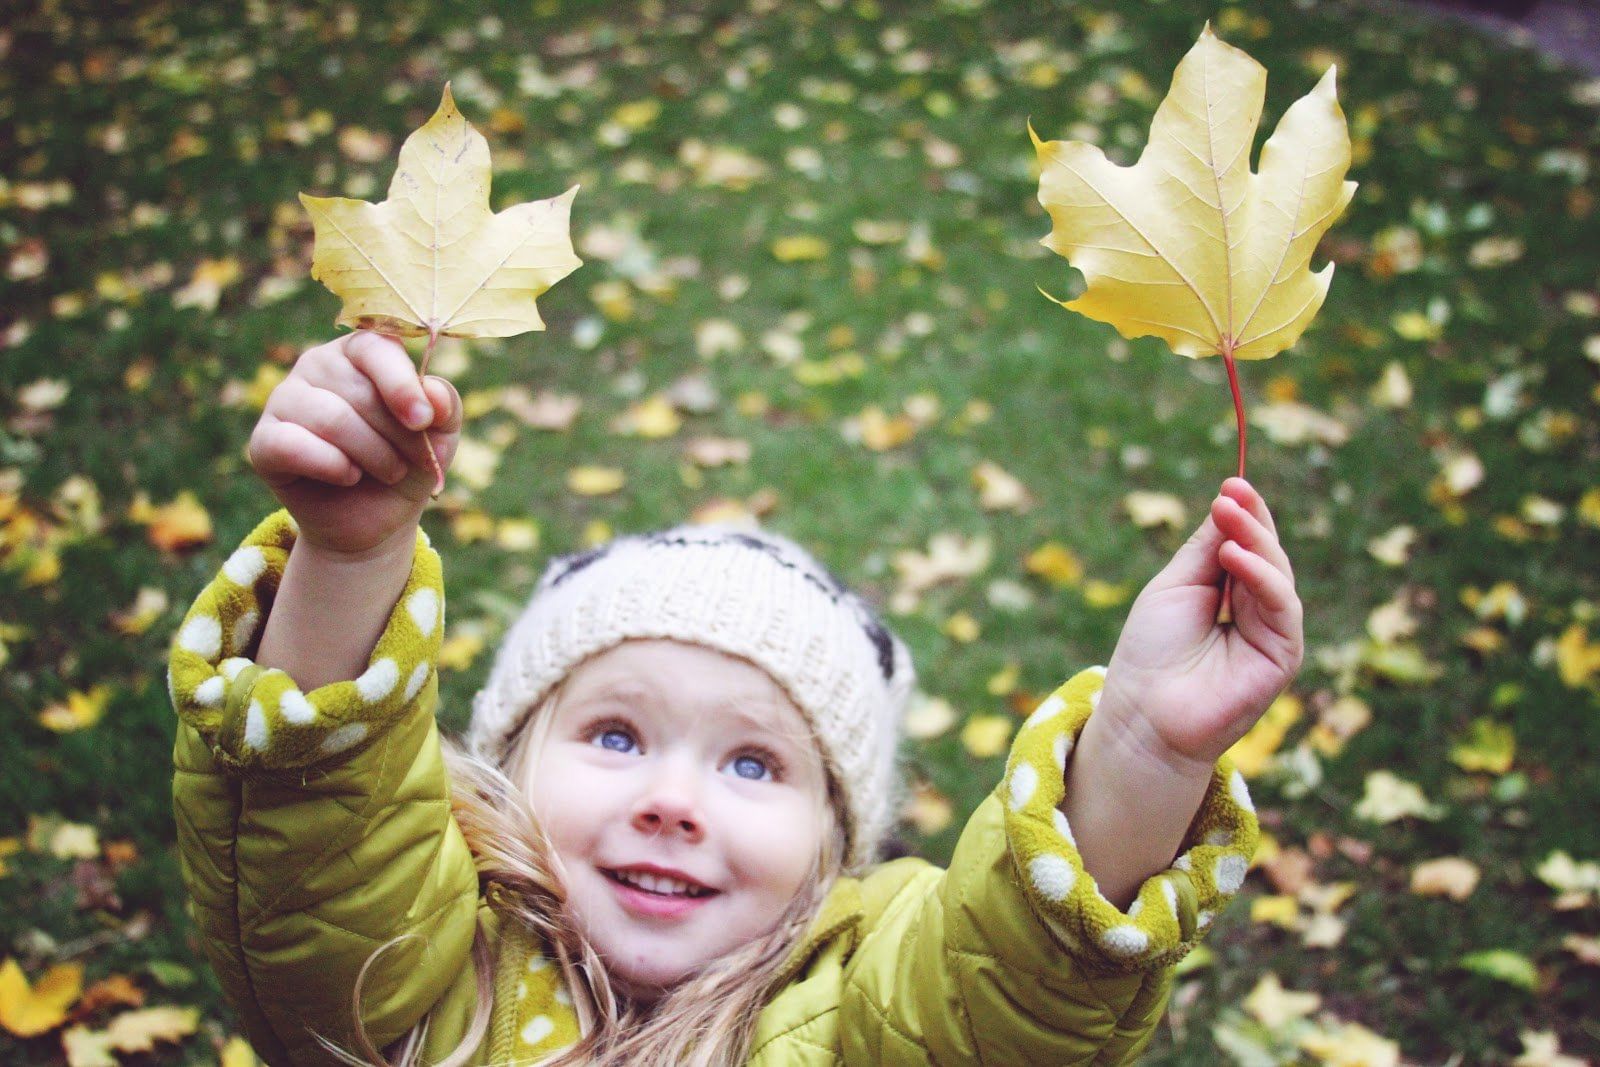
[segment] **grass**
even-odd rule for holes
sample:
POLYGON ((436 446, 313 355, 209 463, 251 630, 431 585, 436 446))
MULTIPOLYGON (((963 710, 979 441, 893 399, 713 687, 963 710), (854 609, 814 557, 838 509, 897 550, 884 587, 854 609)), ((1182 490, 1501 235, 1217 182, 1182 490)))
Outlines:
MULTIPOLYGON (((1096 608, 1025 573, 1023 558, 1049 539, 1070 545, 1092 577, 1136 592, 1188 531, 1135 528, 1121 503, 1133 488, 1174 493, 1196 518, 1233 463, 1232 412, 1218 362, 1189 362, 1066 313, 1037 295, 1072 285, 1066 264, 1046 251, 1025 122, 1047 138, 1089 135, 1127 163, 1203 17, 1180 3, 985 4, 556 5, 502 5, 35 5, 0 31, 0 383, 0 630, 8 655, 0 686, 11 742, 0 751, 0 836, 25 839, 0 879, 0 940, 31 977, 58 958, 137 978, 154 1002, 198 1005, 206 1022, 173 1058, 209 1063, 232 1024, 183 918, 167 796, 171 736, 161 652, 186 604, 272 502, 241 457, 256 410, 242 395, 258 373, 331 336, 337 301, 306 278, 311 236, 295 192, 382 197, 399 140, 432 112, 445 79, 496 155, 495 203, 551 196, 577 181, 574 233, 621 232, 622 257, 597 256, 540 301, 549 331, 445 354, 463 393, 516 384, 580 394, 584 409, 569 432, 537 432, 492 409, 468 429, 502 454, 493 481, 474 494, 457 480, 426 524, 447 558, 453 635, 481 630, 487 647, 444 678, 446 724, 461 727, 498 635, 550 554, 579 547, 593 522, 624 532, 681 522, 706 501, 772 492, 771 522, 884 603, 895 585, 892 555, 947 530, 993 538, 993 564, 976 579, 936 589, 893 624, 914 646, 925 689, 970 715, 1008 709, 986 683, 1011 662, 1028 694, 1110 654, 1126 605, 1096 608), (70 862, 27 843, 36 816, 81 822, 138 853, 113 875, 119 906, 79 907, 70 862), (673 439, 641 440, 609 430, 618 412, 690 374, 706 378, 717 398, 673 439), (141 492, 157 505, 192 490, 215 523, 214 538, 185 552, 159 552, 128 513, 141 492), (940 414, 905 444, 879 453, 847 440, 840 425, 872 404, 893 413, 925 393, 940 414), (451 517, 472 511, 539 522, 535 552, 458 541, 451 517), (745 151, 766 168, 746 189, 695 181, 693 142, 745 151), (1038 501, 1026 515, 982 510, 970 472, 986 459, 1018 476, 1038 501), (38 711, 101 682, 113 693, 98 724, 66 735, 41 728, 38 711), (806 362, 859 356, 859 375, 808 386, 762 342, 770 330, 794 337, 806 362), (705 433, 749 440, 750 463, 684 474, 682 440, 705 433), (581 463, 622 467, 629 482, 613 497, 574 497, 563 476, 581 463), (149 585, 170 599, 150 629, 130 637, 106 623, 149 585), (180 296, 204 259, 239 267, 210 308, 180 296), (708 319, 732 323, 743 343, 703 360, 692 340, 708 319), (828 244, 820 260, 780 263, 772 242, 807 234, 828 244), (861 219, 902 223, 927 235, 871 245, 853 232, 861 219), (1032 604, 1007 612, 988 593, 1001 578, 1027 587, 1032 604), (941 630, 957 610, 977 618, 982 636, 962 645, 941 630), (63 381, 66 399, 49 409, 24 387, 63 381), (60 576, 30 583, 26 567, 54 553, 60 576), (351 127, 392 138, 368 159, 351 127)), ((1597 470, 1596 364, 1582 346, 1599 331, 1600 254, 1591 177, 1598 116, 1572 76, 1468 33, 1337 4, 1270 2, 1209 12, 1215 28, 1271 71, 1261 137, 1333 60, 1357 145, 1360 193, 1315 260, 1339 262, 1328 306, 1295 351, 1242 369, 1250 409, 1291 394, 1349 429, 1339 446, 1252 440, 1250 475, 1276 510, 1299 580, 1312 656, 1294 689, 1309 709, 1282 749, 1294 752, 1318 710, 1345 693, 1368 702, 1374 721, 1298 790, 1287 760, 1253 784, 1264 820, 1284 847, 1311 851, 1315 883, 1354 882, 1343 939, 1323 950, 1235 905, 1209 940, 1215 960, 1186 974, 1150 1062, 1215 1063, 1216 1030, 1246 1031, 1238 1005, 1265 972, 1323 996, 1323 1010, 1395 1040, 1410 1062, 1502 1062, 1517 1055, 1521 1030, 1553 1030, 1571 1055, 1600 1055, 1596 974, 1561 939, 1600 932, 1595 905, 1560 912, 1534 870, 1554 849, 1596 859, 1591 813, 1600 807, 1600 706, 1593 677, 1573 687, 1557 676, 1552 642, 1576 624, 1595 634, 1597 525, 1578 510, 1597 470), (1360 640, 1372 610, 1400 594, 1420 621, 1415 645, 1443 671, 1427 684, 1400 684, 1367 665, 1342 673, 1326 654, 1360 640), (1352 813, 1377 769, 1415 781, 1445 814, 1378 825, 1352 813), (1448 756, 1478 717, 1511 727, 1517 749, 1507 775, 1465 771, 1448 756), (1463 903, 1411 894, 1410 871, 1422 859, 1470 858, 1484 879, 1463 903), (1531 959, 1539 984, 1529 991, 1460 967, 1464 955, 1496 947, 1531 959), (1461 596, 1510 581, 1528 605, 1521 623, 1478 619, 1461 596), (1452 453, 1475 454, 1485 477, 1449 508, 1429 490, 1452 453), (1392 569, 1368 554, 1368 541, 1402 523, 1418 532, 1410 562, 1392 569), (1377 407, 1370 391, 1394 362, 1415 387, 1408 406, 1377 407), (1520 519, 1534 494, 1566 509, 1553 526, 1520 519), (1498 651, 1474 652, 1461 639, 1485 624, 1501 635, 1498 651), (1397 273, 1382 250, 1398 233, 1418 254, 1397 273), (1520 256, 1495 266, 1487 239, 1516 241, 1520 256)), ((998 776, 999 761, 972 759, 955 733, 908 748, 911 769, 966 812, 998 776)), ((0 1036, 0 1060, 58 1063, 59 1039, 0 1036)), ((933 859, 947 857, 960 820, 917 843, 933 859)), ((1256 872, 1246 896, 1273 892, 1256 872)))

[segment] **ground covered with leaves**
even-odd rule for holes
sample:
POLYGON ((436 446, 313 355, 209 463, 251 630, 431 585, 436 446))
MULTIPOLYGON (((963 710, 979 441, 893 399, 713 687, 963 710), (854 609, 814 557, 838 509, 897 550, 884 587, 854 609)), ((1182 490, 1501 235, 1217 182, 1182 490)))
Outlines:
MULTIPOLYGON (((296 192, 382 199, 399 141, 433 112, 445 80, 494 151, 494 205, 552 196, 579 182, 572 227, 585 266, 541 301, 549 332, 441 346, 434 362, 465 394, 470 424, 447 489, 424 522, 445 556, 451 596, 443 681, 447 725, 460 727, 497 641, 549 553, 692 518, 758 518, 799 539, 884 605, 920 661, 923 695, 909 717, 907 843, 940 860, 999 767, 1018 717, 1065 675, 1108 657, 1130 599, 1190 531, 1233 463, 1233 414, 1220 361, 1188 361, 1063 311, 1036 291, 1071 292, 1071 271, 1046 249, 1027 120, 1045 137, 1090 139, 1128 163, 1204 15, 1185 4, 824 1, 814 4, 240 4, 31 4, 0 28, 0 700, 0 1062, 251 1062, 192 939, 174 859, 164 648, 187 603, 272 502, 241 454, 261 402, 300 350, 331 336, 337 301, 308 279, 311 231, 296 192)), ((1293 351, 1242 369, 1252 425, 1251 476, 1276 511, 1306 605, 1307 667, 1238 752, 1269 834, 1240 900, 1185 966, 1151 1063, 1569 1063, 1600 1055, 1600 760, 1600 241, 1594 179, 1600 88, 1465 32, 1339 4, 1279 1, 1209 11, 1214 29, 1270 69, 1263 131, 1334 62, 1355 145, 1356 200, 1313 260, 1339 263, 1327 307, 1293 351)))

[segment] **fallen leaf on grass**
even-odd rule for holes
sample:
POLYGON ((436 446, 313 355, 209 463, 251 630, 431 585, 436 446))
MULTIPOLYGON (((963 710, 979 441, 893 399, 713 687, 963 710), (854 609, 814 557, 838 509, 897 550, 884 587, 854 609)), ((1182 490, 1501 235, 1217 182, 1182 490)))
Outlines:
POLYGON ((1006 751, 1016 721, 1010 716, 981 714, 970 717, 961 732, 960 739, 967 752, 976 759, 985 759, 997 757, 1006 751))
POLYGON ((1411 816, 1433 821, 1445 814, 1442 806, 1428 802, 1420 787, 1386 770, 1368 773, 1365 780, 1365 793, 1354 809, 1356 817, 1379 823, 1387 823, 1411 816))
POLYGON ((1542 983, 1537 967, 1525 956, 1510 949, 1490 949, 1467 954, 1458 961, 1460 967, 1535 993, 1542 983))
POLYGON ((973 481, 979 492, 979 505, 986 511, 1008 510, 1020 514, 1027 512, 1034 504, 1033 498, 1021 481, 993 462, 983 461, 973 470, 973 481))
POLYGON ((1177 497, 1168 493, 1141 491, 1134 491, 1125 496, 1124 505, 1134 523, 1141 528, 1149 528, 1164 525, 1174 529, 1186 528, 1187 522, 1185 508, 1177 497))
POLYGON ((590 466, 584 466, 569 470, 566 477, 566 482, 570 491, 583 496, 598 496, 611 494, 621 489, 626 482, 625 473, 621 469, 590 466))
POLYGON ((1262 716, 1228 752, 1241 774, 1247 778, 1254 778, 1264 770, 1271 756, 1276 753, 1291 726, 1301 718, 1304 705, 1297 696, 1286 692, 1277 697, 1262 716))
POLYGON ((71 1005, 78 1000, 82 987, 82 966, 73 962, 52 966, 31 985, 15 960, 8 956, 0 966, 0 1025, 15 1036, 26 1038, 43 1034, 65 1022, 71 1005))
POLYGON ((86 691, 74 691, 69 693, 65 701, 49 705, 38 713, 38 720, 45 728, 57 733, 68 733, 92 727, 102 718, 111 698, 112 690, 111 685, 99 684, 86 691))
POLYGON ((1511 1063, 1511 1067, 1587 1067, 1588 1061, 1561 1053, 1558 1036, 1554 1031, 1537 1032, 1524 1030, 1518 1035, 1523 1044, 1523 1052, 1511 1063))
POLYGON ((141 492, 135 498, 128 511, 128 518, 132 521, 146 526, 147 537, 154 546, 163 551, 176 552, 210 542, 213 536, 212 522, 208 512, 192 491, 182 490, 172 502, 158 506, 152 506, 147 495, 141 492))
POLYGON ((1275 972, 1267 972, 1242 1002, 1243 1009, 1271 1030, 1276 1031, 1282 1028, 1292 1020, 1308 1016, 1321 1006, 1321 996, 1313 992, 1297 992, 1285 989, 1275 972))
POLYGON ((1084 572, 1083 564, 1077 555, 1064 545, 1051 541, 1039 546, 1024 559, 1024 568, 1030 573, 1038 576, 1058 587, 1076 585, 1082 580, 1084 572))
POLYGON ((1480 877, 1479 867, 1469 861, 1459 857, 1444 857, 1422 862, 1413 869, 1410 884, 1411 892, 1423 896, 1445 896, 1457 901, 1465 900, 1475 889, 1480 877))

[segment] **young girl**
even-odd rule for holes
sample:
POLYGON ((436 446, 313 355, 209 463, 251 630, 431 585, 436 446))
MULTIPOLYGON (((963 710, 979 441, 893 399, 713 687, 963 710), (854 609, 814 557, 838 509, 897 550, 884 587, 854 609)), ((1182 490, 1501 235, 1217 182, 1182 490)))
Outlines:
POLYGON ((1301 610, 1270 513, 1246 481, 1229 479, 1203 524, 1136 600, 1108 668, 1080 671, 1020 727, 1002 780, 969 820, 947 872, 916 859, 872 863, 898 808, 894 745, 913 675, 905 648, 863 603, 791 542, 770 535, 691 527, 631 538, 552 562, 476 697, 465 750, 437 735, 435 661, 444 625, 440 561, 417 524, 433 483, 423 434, 447 467, 457 442, 462 404, 443 379, 421 381, 396 340, 360 332, 307 351, 271 396, 249 444, 251 462, 285 507, 249 535, 192 607, 172 646, 170 681, 179 723, 174 791, 184 875, 206 950, 258 1053, 274 1065, 330 1062, 699 1064, 1115 1064, 1135 1058, 1158 1025, 1176 961, 1194 946, 1241 883, 1259 832, 1245 784, 1224 755, 1289 681, 1302 658, 1301 610), (1215 624, 1222 573, 1232 574, 1233 624, 1215 624))

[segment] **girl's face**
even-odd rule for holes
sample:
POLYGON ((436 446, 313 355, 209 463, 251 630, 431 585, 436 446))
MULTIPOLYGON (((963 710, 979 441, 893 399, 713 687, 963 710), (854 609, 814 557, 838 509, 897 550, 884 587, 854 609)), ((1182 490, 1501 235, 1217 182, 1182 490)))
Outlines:
POLYGON ((830 817, 823 764, 802 714, 772 677, 748 662, 693 644, 662 640, 627 641, 585 662, 567 676, 551 713, 550 734, 531 762, 524 789, 564 868, 571 911, 621 987, 634 997, 652 1000, 705 964, 773 928, 814 869, 830 817))

